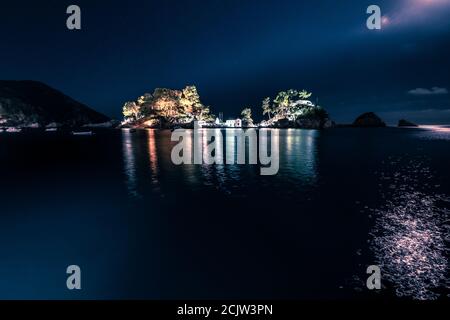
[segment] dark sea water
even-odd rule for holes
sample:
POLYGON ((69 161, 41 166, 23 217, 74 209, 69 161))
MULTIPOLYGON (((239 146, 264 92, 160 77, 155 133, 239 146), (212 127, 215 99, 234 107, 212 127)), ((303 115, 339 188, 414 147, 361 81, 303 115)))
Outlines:
POLYGON ((408 129, 387 128, 381 129, 279 130, 280 168, 276 176, 260 176, 259 165, 174 165, 171 161, 170 131, 144 130, 133 133, 126 131, 100 131, 92 137, 72 136, 60 133, 22 134, 0 134, 0 298, 60 299, 133 298, 168 299, 247 298, 350 299, 449 299, 448 271, 450 188, 450 129, 429 127, 408 129), (66 289, 66 267, 73 264, 79 265, 82 273, 82 291, 66 289), (370 292, 366 286, 368 265, 380 265, 383 289, 370 292))

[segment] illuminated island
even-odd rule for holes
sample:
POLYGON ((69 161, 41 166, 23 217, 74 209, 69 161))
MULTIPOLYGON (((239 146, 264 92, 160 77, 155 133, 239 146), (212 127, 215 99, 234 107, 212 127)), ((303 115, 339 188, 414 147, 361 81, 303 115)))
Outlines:
POLYGON ((200 96, 195 86, 188 86, 181 90, 158 88, 151 94, 147 93, 141 96, 135 101, 126 102, 123 107, 124 120, 121 126, 132 128, 168 128, 181 127, 192 128, 195 120, 203 127, 260 127, 283 128, 300 128, 319 129, 333 127, 334 123, 330 120, 326 110, 308 100, 312 94, 304 90, 300 91, 292 89, 280 92, 273 101, 270 97, 264 99, 261 106, 263 115, 268 117, 257 125, 252 119, 252 107, 245 107, 238 118, 224 120, 221 114, 217 117, 210 113, 210 107, 204 105, 201 101, 200 96))

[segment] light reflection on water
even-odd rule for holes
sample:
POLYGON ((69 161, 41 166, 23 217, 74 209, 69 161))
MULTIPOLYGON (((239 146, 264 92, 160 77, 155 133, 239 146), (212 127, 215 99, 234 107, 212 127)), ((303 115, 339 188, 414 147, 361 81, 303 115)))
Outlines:
POLYGON ((155 130, 151 129, 150 129, 145 132, 147 132, 147 136, 149 160, 151 177, 152 182, 156 187, 159 183, 158 178, 158 159, 156 143, 155 136, 155 130))
POLYGON ((386 280, 394 286, 397 296, 404 296, 422 300, 438 298, 442 292, 449 289, 446 280, 448 272, 446 237, 448 233, 449 204, 450 199, 434 193, 439 186, 433 184, 434 178, 433 174, 426 164, 427 158, 413 159, 400 158, 390 159, 386 164, 386 170, 380 174, 380 192, 385 201, 385 206, 375 211, 376 220, 374 229, 371 233, 372 239, 372 249, 382 271, 382 279, 386 280))
MULTIPOLYGON (((170 131, 140 130, 133 132, 122 130, 122 145, 127 189, 131 198, 138 198, 142 196, 146 184, 140 182, 150 175, 153 191, 159 192, 160 175, 170 172, 178 183, 189 183, 195 188, 202 188, 202 186, 209 186, 230 195, 234 193, 239 197, 244 195, 238 190, 244 190, 260 176, 259 164, 249 165, 249 154, 254 153, 258 158, 258 139, 256 144, 249 144, 247 139, 245 152, 246 156, 245 165, 237 164, 230 164, 225 160, 231 155, 237 161, 237 147, 233 129, 222 130, 218 129, 199 129, 196 135, 193 130, 187 130, 186 152, 194 157, 194 144, 201 148, 201 153, 204 158, 209 152, 210 135, 223 135, 223 140, 216 140, 215 158, 223 159, 223 163, 219 162, 211 165, 204 163, 197 165, 191 164, 176 166, 171 163, 170 157, 171 147, 176 143, 170 141, 170 131), (141 154, 144 149, 146 154, 141 154)), ((263 129, 271 132, 267 137, 263 136, 261 143, 268 143, 268 150, 270 150, 270 144, 275 143, 279 145, 279 167, 282 172, 283 179, 273 183, 289 183, 305 185, 315 183, 317 176, 317 139, 320 133, 316 130, 295 130, 263 129)))
POLYGON ((126 181, 126 185, 129 193, 131 197, 139 197, 137 188, 136 165, 134 147, 135 142, 134 141, 134 135, 128 130, 122 130, 122 141, 124 164, 124 172, 127 178, 126 181))
POLYGON ((450 126, 438 125, 422 125, 418 128, 422 130, 417 130, 417 134, 420 138, 430 140, 450 140, 450 126))
MULTIPOLYGON (((379 175, 380 182, 378 191, 384 202, 384 206, 375 209, 375 225, 370 234, 371 240, 370 246, 377 264, 381 266, 383 282, 393 287, 397 295, 420 299, 435 299, 442 295, 448 294, 448 285, 446 281, 448 274, 448 253, 449 215, 450 199, 437 193, 439 186, 435 184, 436 178, 428 164, 429 159, 417 156, 405 155, 403 157, 391 158, 384 163, 384 169, 379 175)), ((280 201, 296 199, 306 196, 302 193, 306 185, 315 188, 319 173, 318 152, 317 142, 321 135, 321 131, 309 130, 276 130, 275 140, 280 146, 280 172, 271 179, 260 177, 259 165, 216 164, 184 165, 176 166, 171 163, 170 154, 173 145, 170 141, 170 131, 147 130, 134 133, 122 131, 122 146, 124 161, 125 182, 131 199, 145 196, 149 193, 154 194, 170 193, 172 190, 164 190, 164 186, 176 187, 181 193, 187 189, 198 191, 212 190, 225 197, 245 198, 256 188, 264 194, 269 194, 280 201)), ((191 129, 187 139, 188 153, 194 154, 193 145, 198 142, 204 156, 209 142, 205 135, 195 135, 191 129)), ((227 139, 224 130, 211 130, 215 134, 222 132, 224 140, 220 142, 216 151, 217 157, 226 159, 226 154, 234 145, 234 141, 227 139)), ((448 134, 445 130, 419 129, 411 134, 423 135, 448 134)))
POLYGON ((320 130, 303 130, 289 129, 282 132, 280 135, 285 141, 281 144, 280 149, 281 156, 286 160, 284 169, 290 171, 293 177, 297 179, 300 178, 304 181, 308 181, 310 184, 314 184, 317 178, 318 173, 317 170, 317 141, 320 136, 320 130))
POLYGON ((298 130, 279 130, 280 170, 276 176, 260 176, 260 165, 172 165, 170 154, 174 144, 170 140, 170 131, 149 130, 100 132, 92 137, 42 136, 2 136, 2 175, 3 181, 1 235, 2 251, 5 263, 0 268, 0 296, 6 298, 71 298, 71 294, 61 289, 60 272, 40 272, 76 261, 88 268, 91 276, 97 279, 91 288, 83 291, 83 298, 179 299, 218 298, 241 298, 336 299, 382 296, 391 299, 390 290, 369 292, 365 285, 367 264, 380 264, 382 268, 382 283, 399 295, 420 299, 432 299, 447 295, 449 228, 449 199, 438 194, 450 195, 450 156, 449 139, 432 141, 419 138, 418 134, 433 130, 388 128, 369 130, 345 128, 322 131, 298 130), (361 289, 341 285, 348 275, 359 275, 361 289), (373 220, 362 213, 369 207, 377 208, 373 220), (30 201, 17 201, 17 194, 30 201), (372 242, 366 242, 370 230, 372 242))

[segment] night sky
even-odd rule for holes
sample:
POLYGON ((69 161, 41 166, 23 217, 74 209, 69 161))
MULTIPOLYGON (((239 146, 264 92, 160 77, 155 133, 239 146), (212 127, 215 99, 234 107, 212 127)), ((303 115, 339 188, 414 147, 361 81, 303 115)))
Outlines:
POLYGON ((252 106, 256 119, 260 118, 262 98, 275 95, 278 91, 293 88, 311 90, 336 121, 349 122, 364 111, 375 111, 390 124, 402 118, 421 123, 450 123, 450 0, 333 1, 263 0, 107 1, 80 0, 30 1, 1 1, 0 8, 0 79, 26 79, 39 80, 110 116, 120 118, 122 104, 158 87, 181 88, 190 84, 196 85, 204 103, 210 105, 213 113, 224 112, 225 117, 235 117, 244 106, 252 106), (366 8, 372 4, 380 5, 384 17, 382 30, 367 30, 366 25, 366 8), (72 4, 80 5, 82 14, 82 31, 71 31, 66 28, 66 7, 72 4))

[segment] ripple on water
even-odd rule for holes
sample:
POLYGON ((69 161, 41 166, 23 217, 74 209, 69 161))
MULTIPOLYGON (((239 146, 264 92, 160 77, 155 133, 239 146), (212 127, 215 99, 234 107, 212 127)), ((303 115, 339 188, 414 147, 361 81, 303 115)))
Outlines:
POLYGON ((435 299, 442 294, 448 294, 449 288, 447 281, 448 273, 448 249, 449 213, 450 197, 434 193, 439 186, 433 183, 434 177, 429 167, 425 166, 426 158, 389 159, 385 170, 380 173, 380 189, 385 202, 384 207, 373 210, 375 214, 375 226, 371 233, 371 247, 380 266, 383 274, 383 279, 388 281, 395 289, 397 296, 404 296, 422 300, 435 299))

